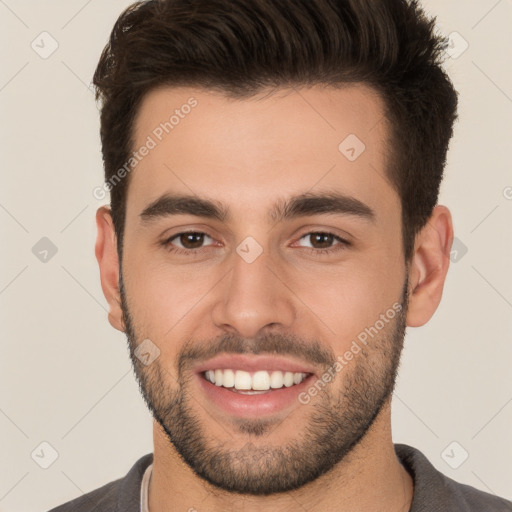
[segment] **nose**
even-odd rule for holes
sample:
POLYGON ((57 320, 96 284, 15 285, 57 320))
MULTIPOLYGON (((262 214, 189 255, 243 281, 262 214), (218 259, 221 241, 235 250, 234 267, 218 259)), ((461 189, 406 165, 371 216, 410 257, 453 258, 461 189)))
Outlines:
POLYGON ((270 255, 264 251, 254 261, 246 260, 237 253, 234 254, 232 269, 217 287, 217 295, 215 303, 212 309, 212 321, 218 328, 230 331, 234 329, 242 336, 249 338, 256 337, 261 330, 270 327, 288 328, 292 325, 296 317, 295 295, 287 283, 286 273, 281 266, 272 263, 270 255))

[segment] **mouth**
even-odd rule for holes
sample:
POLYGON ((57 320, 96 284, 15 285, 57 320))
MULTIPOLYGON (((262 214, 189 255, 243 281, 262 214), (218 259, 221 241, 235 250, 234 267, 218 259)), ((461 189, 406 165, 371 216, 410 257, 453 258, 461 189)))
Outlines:
POLYGON ((207 406, 219 409, 221 413, 239 417, 259 417, 278 413, 300 405, 298 398, 300 393, 308 387, 314 378, 315 372, 309 365, 294 361, 270 356, 264 357, 250 357, 239 355, 234 355, 215 358, 195 369, 200 390, 207 400, 207 406))
POLYGON ((209 382, 219 387, 222 387, 231 391, 249 395, 256 394, 262 394, 279 389, 288 388, 301 383, 311 374, 300 372, 291 372, 260 370, 253 372, 249 372, 241 370, 225 369, 218 369, 214 370, 208 370, 202 373, 203 377, 209 382))

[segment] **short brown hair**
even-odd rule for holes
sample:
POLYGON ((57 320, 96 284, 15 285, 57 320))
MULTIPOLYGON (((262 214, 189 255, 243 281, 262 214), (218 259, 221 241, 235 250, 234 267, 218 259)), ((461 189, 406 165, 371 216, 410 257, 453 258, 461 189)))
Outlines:
MULTIPOLYGON (((133 150, 133 124, 141 99, 151 90, 161 85, 203 87, 239 99, 248 98, 266 89, 321 84, 335 86, 350 83, 362 83, 373 87, 383 98, 389 127, 387 176, 401 198, 404 255, 407 262, 413 254, 415 236, 428 220, 437 201, 454 122, 457 117, 457 93, 441 66, 448 40, 435 33, 435 18, 429 19, 415 0, 151 0, 135 2, 120 15, 100 59, 93 79, 97 100, 101 100, 101 137, 106 183, 128 161, 133 150)), ((128 179, 124 179, 110 190, 112 215, 118 241, 118 252, 121 259, 128 179)))

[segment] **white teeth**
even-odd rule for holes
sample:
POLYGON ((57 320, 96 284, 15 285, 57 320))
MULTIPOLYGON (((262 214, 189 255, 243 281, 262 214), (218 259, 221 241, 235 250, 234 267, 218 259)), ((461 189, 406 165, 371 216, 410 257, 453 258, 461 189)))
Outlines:
POLYGON ((283 387, 289 387, 301 383, 306 377, 306 373, 296 372, 298 373, 275 371, 270 372, 262 370, 256 372, 252 374, 248 372, 240 370, 224 369, 217 369, 215 370, 209 370, 205 372, 205 376, 208 381, 218 386, 248 391, 252 390, 257 391, 267 391, 270 389, 279 389, 283 387))
POLYGON ((279 371, 274 371, 270 376, 270 387, 274 389, 282 388, 284 384, 284 382, 283 373, 279 371))
POLYGON ((252 377, 252 390, 268 390, 270 387, 270 377, 267 371, 257 371, 252 377))
POLYGON ((299 384, 303 379, 302 374, 298 373, 294 373, 293 376, 293 383, 295 384, 299 384))
POLYGON ((232 370, 228 369, 223 371, 223 386, 229 388, 234 387, 235 385, 235 374, 232 370))
MULTIPOLYGON (((234 386, 236 389, 243 390, 250 390, 252 382, 251 381, 251 377, 250 373, 243 371, 238 370, 235 374, 235 379, 234 386)), ((222 371, 220 370, 216 370, 216 372, 218 371, 222 371)))
POLYGON ((284 386, 289 387, 291 387, 294 383, 294 374, 290 372, 286 372, 284 375, 284 386))

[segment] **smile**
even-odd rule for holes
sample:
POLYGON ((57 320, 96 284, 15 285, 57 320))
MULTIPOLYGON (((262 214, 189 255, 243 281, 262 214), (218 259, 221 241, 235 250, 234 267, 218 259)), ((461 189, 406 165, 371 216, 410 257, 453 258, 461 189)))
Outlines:
POLYGON ((209 370, 203 373, 205 379, 217 386, 221 386, 236 392, 241 392, 245 394, 254 394, 263 393, 270 390, 280 389, 284 387, 291 387, 301 383, 309 374, 301 372, 289 372, 260 370, 255 372, 249 372, 241 370, 225 369, 218 369, 214 370, 209 370))

